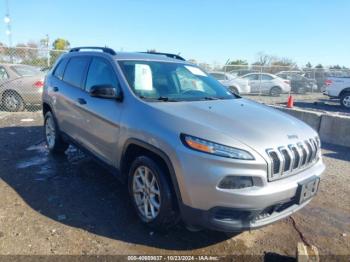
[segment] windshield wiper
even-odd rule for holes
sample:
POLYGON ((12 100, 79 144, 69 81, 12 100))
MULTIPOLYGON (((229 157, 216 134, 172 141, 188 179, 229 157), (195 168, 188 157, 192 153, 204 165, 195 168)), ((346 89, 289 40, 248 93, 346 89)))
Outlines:
POLYGON ((222 98, 210 96, 206 96, 208 97, 203 97, 204 100, 218 100, 222 99, 222 98))
POLYGON ((156 100, 160 101, 171 102, 178 102, 178 100, 172 99, 168 97, 161 96, 156 99, 156 100))

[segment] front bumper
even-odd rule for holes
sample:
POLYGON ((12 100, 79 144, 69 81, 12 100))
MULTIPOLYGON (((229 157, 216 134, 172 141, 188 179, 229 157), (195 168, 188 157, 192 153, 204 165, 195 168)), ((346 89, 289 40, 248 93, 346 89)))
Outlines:
POLYGON ((247 165, 247 161, 229 160, 218 157, 205 155, 188 151, 183 151, 179 158, 182 168, 177 173, 177 177, 180 183, 180 189, 183 202, 180 207, 183 219, 186 223, 216 230, 223 231, 239 231, 257 228, 267 225, 288 216, 307 205, 310 200, 298 205, 297 198, 298 184, 312 177, 320 177, 325 168, 321 158, 318 161, 308 168, 288 177, 270 182, 267 181, 266 164, 258 160, 247 165), (241 189, 222 189, 217 186, 222 179, 227 176, 236 176, 235 175, 252 176, 255 186, 241 189), (183 173, 182 177, 178 176, 183 173))
POLYGON ((186 223, 197 226, 217 231, 230 232, 238 232, 255 229, 268 225, 291 215, 305 206, 311 201, 311 199, 299 205, 297 203, 295 199, 284 202, 282 201, 274 205, 269 206, 264 209, 236 209, 232 208, 216 207, 206 211, 193 208, 183 205, 181 209, 183 219, 186 223))

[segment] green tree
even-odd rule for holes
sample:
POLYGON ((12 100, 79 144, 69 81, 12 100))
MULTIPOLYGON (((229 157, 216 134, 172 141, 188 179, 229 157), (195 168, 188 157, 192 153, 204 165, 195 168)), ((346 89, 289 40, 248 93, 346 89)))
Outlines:
POLYGON ((318 64, 314 67, 318 69, 323 69, 323 65, 322 64, 318 64))
POLYGON ((333 65, 335 66, 330 66, 330 69, 334 69, 338 70, 342 69, 341 66, 337 65, 333 65))
POLYGON ((309 61, 305 66, 306 68, 311 69, 312 67, 312 65, 309 61))
POLYGON ((61 38, 57 38, 52 44, 53 50, 50 51, 50 66, 51 66, 55 63, 59 56, 65 52, 70 48, 70 44, 68 40, 61 38))
POLYGON ((54 50, 62 50, 60 51, 66 50, 70 48, 70 42, 67 40, 62 38, 58 38, 53 42, 52 46, 54 50))
POLYGON ((245 60, 238 59, 236 60, 231 61, 229 60, 227 61, 225 66, 224 68, 225 70, 223 71, 230 71, 237 70, 248 69, 248 62, 245 60))

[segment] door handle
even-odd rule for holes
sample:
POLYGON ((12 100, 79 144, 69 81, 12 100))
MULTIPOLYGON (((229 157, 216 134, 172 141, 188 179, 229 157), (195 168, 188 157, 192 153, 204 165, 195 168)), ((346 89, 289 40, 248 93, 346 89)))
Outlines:
POLYGON ((82 98, 78 98, 77 101, 79 104, 83 105, 87 104, 86 100, 82 98))
POLYGON ((53 91, 56 92, 60 91, 59 90, 59 88, 55 86, 54 88, 53 86, 53 91))

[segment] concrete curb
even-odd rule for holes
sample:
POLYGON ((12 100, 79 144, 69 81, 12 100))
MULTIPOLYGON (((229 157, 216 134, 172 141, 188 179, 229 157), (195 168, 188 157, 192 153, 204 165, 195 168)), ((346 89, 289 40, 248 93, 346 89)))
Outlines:
POLYGON ((349 147, 350 147, 350 117, 317 112, 309 111, 301 109, 295 108, 291 109, 289 108, 272 105, 271 106, 291 115, 303 121, 309 125, 319 133, 321 141, 328 143, 349 147))

